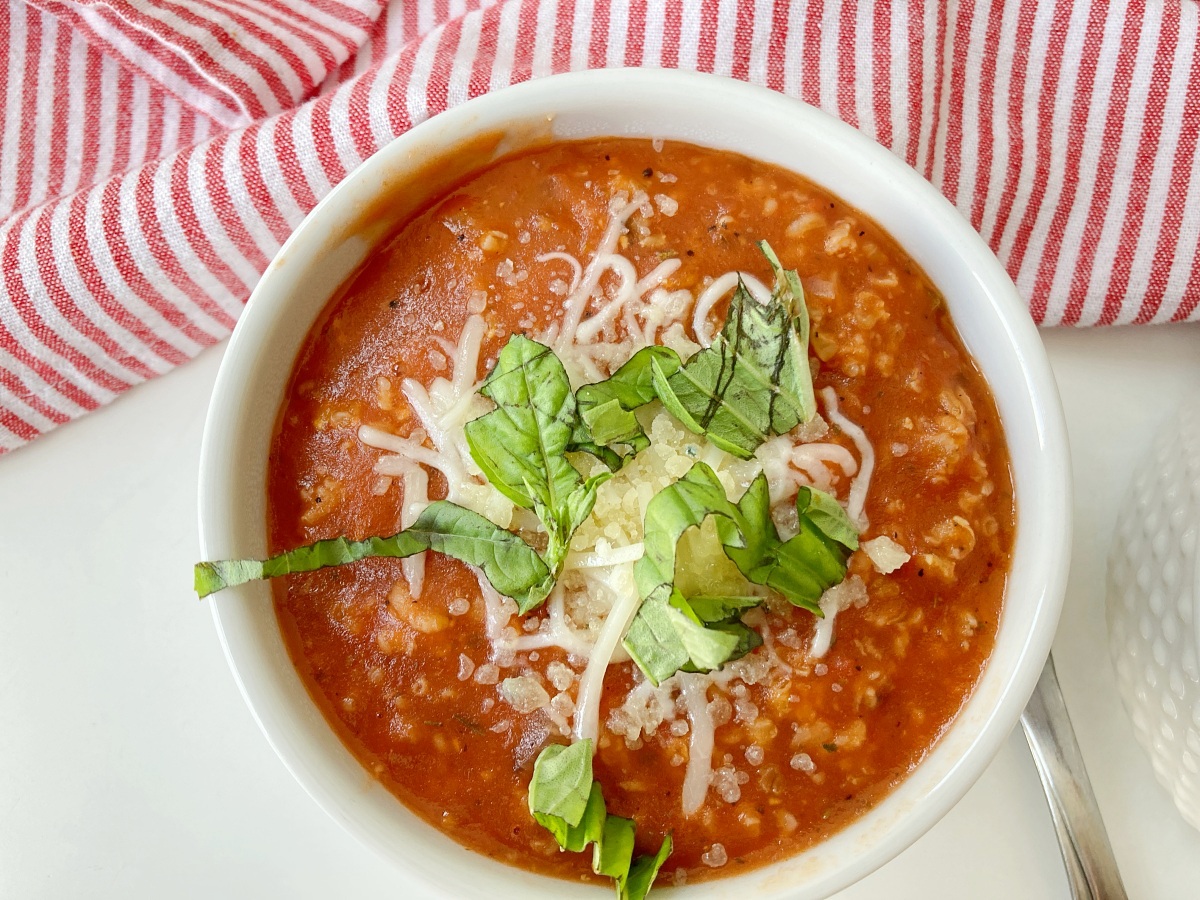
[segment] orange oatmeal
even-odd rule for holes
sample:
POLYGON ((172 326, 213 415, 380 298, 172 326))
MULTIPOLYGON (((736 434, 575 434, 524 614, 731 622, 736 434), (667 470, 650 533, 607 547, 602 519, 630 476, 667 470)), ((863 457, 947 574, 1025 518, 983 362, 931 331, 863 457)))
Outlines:
MULTIPOLYGON (((430 501, 448 497, 506 528, 530 530, 529 513, 486 485, 461 436, 462 424, 491 407, 475 390, 513 333, 553 347, 575 386, 607 378, 638 346, 665 344, 686 360, 720 331, 739 272, 751 295, 770 293, 772 271, 756 243, 765 240, 802 281, 811 327, 810 351, 817 415, 742 459, 711 446, 654 402, 638 412, 650 443, 597 489, 594 510, 573 535, 559 583, 548 602, 523 616, 465 564, 433 552, 405 560, 376 558, 276 580, 274 602, 292 659, 327 718, 358 759, 413 811, 469 848, 526 869, 571 879, 591 879, 590 854, 565 853, 530 814, 528 794, 534 760, 544 747, 595 729, 594 773, 610 812, 636 821, 638 853, 653 853, 668 832, 675 842, 659 882, 696 881, 769 863, 815 844, 877 804, 927 753, 971 693, 993 646, 1014 540, 1015 508, 1003 431, 988 388, 963 349, 937 290, 890 236, 836 197, 788 171, 729 153, 675 143, 612 139, 547 145, 496 161, 433 202, 378 248, 331 302, 297 360, 273 442, 268 479, 271 552, 343 535, 356 538, 397 533, 430 501), (705 461, 735 501, 760 471, 769 479, 773 515, 782 533, 795 526, 796 492, 812 486, 836 498, 860 533, 842 581, 821 595, 822 619, 767 592, 741 619, 761 636, 763 645, 710 673, 680 672, 654 685, 619 648, 597 671, 588 664, 640 545, 647 501, 686 473, 695 460, 705 461)), ((701 552, 716 530, 709 523, 683 537, 675 585, 683 592, 746 593, 747 585, 731 562, 701 552)), ((600 471, 597 459, 571 454, 584 477, 600 471)))

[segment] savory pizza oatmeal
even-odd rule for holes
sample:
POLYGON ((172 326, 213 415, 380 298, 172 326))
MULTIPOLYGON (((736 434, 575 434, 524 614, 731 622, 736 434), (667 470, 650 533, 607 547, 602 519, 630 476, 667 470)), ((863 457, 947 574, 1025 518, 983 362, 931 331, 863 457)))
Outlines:
POLYGON ((546 145, 494 162, 430 204, 376 250, 328 306, 297 360, 272 445, 268 482, 271 561, 210 565, 204 592, 250 577, 276 576, 276 611, 296 667, 343 742, 406 806, 468 847, 523 868, 567 878, 613 877, 621 896, 642 897, 655 877, 678 884, 765 864, 813 845, 872 807, 921 760, 970 694, 993 646, 1014 539, 1015 507, 1003 432, 989 390, 959 342, 938 292, 887 233, 824 190, 785 170, 729 153, 676 143, 615 139, 546 145))

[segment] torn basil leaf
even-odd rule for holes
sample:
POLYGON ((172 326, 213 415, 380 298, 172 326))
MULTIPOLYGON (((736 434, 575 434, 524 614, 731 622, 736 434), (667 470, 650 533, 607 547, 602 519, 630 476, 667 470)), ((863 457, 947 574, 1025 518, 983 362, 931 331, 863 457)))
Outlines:
POLYGON ((619 444, 627 444, 634 454, 649 446, 649 440, 633 412, 656 399, 652 362, 668 376, 675 373, 681 366, 679 355, 669 348, 661 346, 650 346, 640 350, 606 380, 581 387, 577 393, 577 401, 581 419, 592 441, 603 447, 619 444))
MULTIPOLYGON (((634 579, 640 595, 646 599, 656 596, 669 599, 674 578, 678 541, 688 529, 700 525, 710 514, 737 520, 740 516, 737 508, 727 499, 724 488, 708 464, 694 463, 682 478, 655 495, 647 506, 644 519, 644 553, 634 566, 634 579)), ((736 542, 740 533, 735 524, 729 540, 736 542)))
POLYGON ((563 850, 574 852, 582 852, 590 843, 602 841, 607 815, 601 787, 598 781, 593 781, 583 814, 578 824, 570 825, 558 815, 534 812, 534 818, 553 835, 563 850))
POLYGON ((761 636, 739 620, 741 613, 761 602, 753 597, 683 597, 673 586, 678 541, 688 529, 715 515, 723 550, 749 582, 772 588, 793 604, 821 616, 819 601, 824 591, 845 579, 847 553, 857 545, 857 532, 834 497, 814 489, 802 488, 797 498, 798 534, 782 542, 770 513, 769 485, 761 472, 752 482, 736 505, 730 502, 711 467, 697 462, 682 479, 653 497, 645 512, 644 554, 634 567, 635 583, 643 600, 623 640, 624 648, 655 685, 679 671, 710 671, 761 646, 761 636))
POLYGON ((631 819, 615 816, 608 816, 603 823, 602 838, 595 843, 593 850, 593 869, 596 874, 612 877, 615 882, 618 896, 624 896, 625 885, 633 860, 635 841, 635 824, 631 819))
POLYGON ((712 671, 731 659, 739 643, 739 636, 707 626, 693 610, 687 600, 677 591, 673 591, 664 612, 688 657, 687 664, 682 668, 703 672, 712 671))
MULTIPOLYGON (((612 476, 612 472, 602 472, 583 481, 567 494, 559 508, 548 511, 540 502, 535 502, 534 509, 539 518, 546 526, 548 535, 547 545, 543 559, 556 578, 569 549, 570 538, 591 513, 595 503, 597 489, 612 476)), ((533 607, 518 609, 522 615, 533 607)))
POLYGON ((717 596, 699 595, 687 598, 687 602, 694 614, 705 624, 723 623, 736 621, 742 613, 761 605, 763 598, 752 596, 717 596))
POLYGON ((733 637, 736 641, 725 662, 736 661, 764 644, 760 632, 739 621, 712 623, 706 626, 710 632, 722 632, 733 637))
POLYGON ((592 741, 584 740, 567 746, 552 744, 543 749, 535 762, 528 798, 530 810, 535 820, 553 834, 561 849, 572 852, 583 852, 589 844, 593 845, 593 869, 597 874, 613 878, 618 897, 644 898, 672 845, 668 835, 656 857, 633 859, 636 826, 632 820, 607 814, 601 785, 592 778, 592 741), (631 884, 635 893, 627 892, 631 884))
POLYGON ((824 616, 818 604, 823 592, 845 579, 847 552, 839 545, 823 535, 808 519, 800 518, 798 533, 787 541, 780 544, 769 554, 766 564, 755 573, 762 579, 758 582, 776 590, 794 605, 807 609, 818 617, 824 616))
POLYGON ((553 511, 583 479, 565 456, 576 418, 576 404, 565 369, 550 348, 519 335, 513 335, 499 354, 498 360, 479 391, 497 404, 495 409, 466 424, 465 432, 471 454, 491 484, 519 506, 532 510, 536 502, 553 511))
POLYGON ((859 545, 858 530, 843 507, 832 495, 816 489, 802 486, 799 490, 796 502, 798 514, 807 519, 825 536, 851 550, 857 550, 859 545))
POLYGON ((669 833, 664 838, 657 853, 653 857, 647 856, 639 857, 631 866, 625 885, 625 890, 621 894, 621 900, 644 900, 651 888, 662 866, 673 851, 673 839, 669 833))
POLYGON ((790 326, 801 349, 804 359, 803 370, 786 371, 787 388, 799 401, 798 405, 802 411, 799 421, 807 422, 815 416, 817 407, 814 387, 808 362, 808 351, 810 340, 810 321, 803 287, 797 272, 783 267, 770 245, 765 240, 758 243, 759 249, 767 259, 775 277, 772 297, 789 309, 791 316, 790 326))
POLYGON ((650 680, 656 685, 679 670, 709 671, 729 660, 743 641, 741 635, 709 628, 673 586, 678 541, 688 529, 700 525, 710 514, 733 520, 734 526, 727 536, 733 542, 740 540, 739 511, 727 498, 724 489, 712 469, 702 463, 695 463, 681 479, 658 493, 647 506, 644 524, 644 554, 634 566, 634 580, 643 601, 623 640, 624 647, 650 680))
POLYGON ((690 663, 690 655, 676 629, 676 622, 670 614, 670 605, 666 598, 660 597, 651 598, 643 601, 623 638, 623 646, 648 679, 656 686, 690 663))
POLYGON ((769 553, 780 541, 771 514, 769 486, 766 476, 759 472, 736 505, 741 516, 739 520, 728 517, 717 521, 718 533, 727 555, 750 582, 762 584, 752 573, 765 562, 769 553))
MULTIPOLYGON (((471 455, 491 484, 519 506, 535 510, 549 537, 544 560, 553 575, 557 576, 575 529, 590 514, 598 487, 609 475, 597 476, 586 481, 566 456, 579 422, 576 401, 562 363, 547 346, 514 334, 503 348, 496 363, 479 390, 496 404, 497 408, 466 424, 465 433, 471 455)), ((522 614, 537 606, 536 602, 519 608, 522 614)))
POLYGON ((667 601, 654 597, 644 602, 627 634, 626 649, 650 680, 657 685, 677 671, 707 672, 740 658, 762 644, 761 635, 738 620, 740 611, 760 603, 761 598, 735 598, 754 601, 746 606, 716 608, 709 602, 733 598, 686 598, 674 590, 667 601), (706 619, 692 606, 698 599, 706 615, 718 614, 720 618, 706 619))
POLYGON ((584 818, 592 791, 592 740, 587 739, 568 745, 552 744, 544 748, 536 759, 528 797, 530 812, 541 822, 541 817, 553 817, 569 827, 577 827, 584 818))
POLYGON ((538 554, 518 536, 501 528, 476 512, 446 501, 436 501, 428 506, 410 528, 389 537, 374 537, 356 541, 344 537, 320 541, 282 553, 265 560, 238 560, 198 563, 193 572, 196 593, 202 598, 226 587, 296 572, 306 572, 372 557, 404 558, 426 550, 441 552, 481 569, 497 591, 516 600, 519 605, 540 602, 553 586, 552 574, 538 554))
POLYGON ((738 502, 742 525, 741 535, 734 535, 725 522, 717 522, 726 553, 749 581, 772 588, 794 604, 822 616, 818 601, 823 592, 845 578, 847 551, 857 547, 857 532, 836 500, 826 493, 803 486, 797 496, 798 533, 786 542, 781 541, 770 514, 768 485, 761 473, 738 502), (740 547, 730 538, 740 538, 740 547))
POLYGON ((796 272, 784 272, 765 241, 761 246, 777 275, 770 303, 760 304, 752 297, 741 279, 733 294, 724 326, 709 347, 697 353, 673 375, 655 360, 650 361, 655 388, 665 407, 689 429, 706 437, 723 450, 747 460, 770 435, 784 434, 815 416, 816 406, 807 353, 808 312, 798 316, 793 310, 804 307, 803 292, 796 272))

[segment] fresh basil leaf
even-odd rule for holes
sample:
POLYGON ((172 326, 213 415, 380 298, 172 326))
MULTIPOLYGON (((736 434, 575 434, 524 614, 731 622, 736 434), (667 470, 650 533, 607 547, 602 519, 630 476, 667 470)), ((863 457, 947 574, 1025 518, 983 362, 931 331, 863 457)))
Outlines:
POLYGON ((697 353, 673 375, 652 361, 653 384, 665 407, 689 429, 703 435, 722 449, 747 460, 771 434, 784 434, 815 415, 816 407, 807 353, 808 311, 801 316, 793 311, 804 306, 803 292, 796 272, 785 272, 765 242, 762 247, 776 274, 776 286, 769 304, 757 303, 740 280, 732 297, 724 326, 709 347, 697 353))
POLYGON ((853 549, 857 546, 857 532, 836 500, 829 495, 811 488, 801 488, 797 498, 799 533, 787 542, 781 542, 770 513, 769 491, 765 476, 760 474, 752 483, 738 503, 740 518, 740 534, 734 534, 734 520, 718 521, 718 532, 724 544, 726 554, 749 581, 772 588, 794 604, 821 616, 819 601, 821 594, 845 578, 846 548, 853 549))
POLYGON ((772 588, 793 604, 821 616, 819 601, 822 592, 845 579, 847 550, 842 544, 825 534, 804 511, 799 513, 798 534, 782 543, 768 512, 763 515, 756 501, 741 508, 747 524, 745 532, 753 534, 753 539, 745 542, 752 550, 726 545, 725 551, 749 581, 772 588))
POLYGON ((800 516, 798 533, 778 547, 770 554, 768 567, 761 583, 775 589, 793 604, 807 609, 819 617, 823 615, 818 602, 825 590, 845 579, 847 551, 840 545, 826 536, 806 517, 800 516))
POLYGON ((787 389, 796 397, 803 412, 799 421, 806 422, 813 418, 816 412, 815 392, 807 359, 810 337, 810 321, 803 287, 797 271, 784 269, 774 251, 766 241, 760 241, 758 245, 771 267, 775 277, 773 297, 788 308, 792 316, 791 327, 804 354, 804 369, 785 373, 788 380, 787 389))
POLYGON ((618 898, 644 898, 672 847, 670 836, 665 839, 656 856, 633 859, 636 825, 631 819, 608 815, 600 783, 591 779, 592 741, 584 740, 568 746, 550 745, 541 752, 536 760, 529 792, 529 806, 534 818, 553 835, 563 850, 582 853, 589 843, 593 845, 593 869, 596 874, 613 878, 618 898))
POLYGON ((653 857, 643 856, 635 860, 630 868, 624 891, 620 896, 620 900, 643 900, 648 895, 661 868, 673 850, 673 839, 669 833, 664 838, 657 853, 653 857))
POLYGON ((623 408, 616 398, 586 409, 581 409, 581 418, 589 433, 598 445, 605 446, 617 443, 629 444, 637 453, 650 444, 634 413, 623 408))
POLYGON ((705 672, 714 670, 729 660, 740 642, 739 636, 707 627, 678 592, 673 592, 663 613, 670 624, 678 641, 685 651, 691 668, 705 672))
POLYGON ((779 544, 778 533, 771 515, 768 478, 760 472, 751 483, 737 504, 740 519, 726 518, 717 520, 718 533, 727 555, 751 583, 765 583, 752 576, 756 568, 764 564, 771 550, 779 544))
POLYGON ((195 566, 195 590, 201 598, 227 587, 254 580, 344 564, 370 557, 404 558, 428 549, 446 554, 481 569, 497 591, 527 605, 534 596, 542 600, 553 586, 551 572, 535 551, 518 536, 501 528, 477 513, 447 501, 436 501, 428 506, 410 528, 389 537, 374 537, 357 541, 344 538, 329 539, 282 553, 263 561, 241 560, 200 563, 195 566))
POLYGON ((709 625, 736 621, 743 612, 761 605, 763 598, 751 596, 738 597, 698 595, 687 598, 688 605, 701 622, 709 625))
POLYGON ((567 451, 585 452, 597 458, 612 472, 618 471, 626 463, 626 458, 609 448, 598 444, 592 440, 586 425, 582 421, 577 422, 567 451))
MULTIPOLYGON (((677 547, 680 538, 689 528, 699 526, 710 514, 736 519, 740 516, 737 507, 728 500, 723 487, 710 467, 700 462, 694 464, 682 478, 655 495, 647 505, 644 522, 644 553, 634 566, 634 579, 640 595, 646 599, 659 595, 665 602, 669 597, 674 579, 677 547)), ((729 537, 736 543, 739 534, 736 530, 729 537)))
POLYGON ((606 380, 581 387, 577 393, 581 412, 615 399, 626 410, 633 411, 657 398, 651 371, 651 362, 657 362, 661 370, 669 376, 679 369, 682 364, 677 352, 665 346, 653 345, 639 350, 606 380))
POLYGON ((764 642, 761 634, 749 626, 739 621, 721 622, 709 624, 706 628, 711 631, 722 632, 735 638, 736 642, 731 650, 725 662, 731 662, 741 658, 761 646, 764 642))
MULTIPOLYGON (((567 553, 572 534, 593 510, 598 486, 611 476, 607 473, 585 480, 565 455, 569 449, 578 449, 574 442, 580 427, 577 406, 565 369, 550 348, 516 334, 508 342, 479 391, 497 404, 496 409, 466 424, 465 433, 471 454, 491 484, 520 506, 534 510, 547 532, 545 563, 556 578, 567 553)), ((531 610, 546 596, 528 595, 528 603, 517 602, 521 615, 531 610)))
POLYGON ((688 529, 700 525, 710 514, 732 520, 735 528, 725 537, 736 544, 740 537, 738 508, 726 498, 724 489, 712 469, 702 463, 695 463, 681 479, 652 498, 646 509, 643 541, 645 553, 634 566, 635 583, 643 601, 624 638, 623 645, 648 678, 656 685, 683 667, 707 672, 722 665, 738 647, 740 636, 707 629, 704 622, 673 587, 678 541, 688 529))
POLYGON ((535 819, 553 834, 562 849, 571 852, 581 852, 591 843, 603 840, 607 812, 599 782, 593 780, 583 815, 578 823, 572 826, 559 816, 547 813, 534 813, 535 819))
MULTIPOLYGON (((556 523, 554 528, 547 527, 548 542, 544 560, 552 572, 557 573, 569 550, 569 539, 591 513, 596 500, 596 492, 601 485, 612 477, 612 472, 601 472, 578 485, 566 496, 560 508, 550 513, 539 503, 535 505, 535 510, 541 521, 556 523)), ((529 610, 521 608, 522 615, 529 610)))
POLYGON ((593 869, 596 874, 614 878, 618 896, 622 897, 633 858, 635 835, 635 823, 630 819, 611 815, 604 821, 602 837, 593 847, 593 869))
POLYGON ((197 563, 194 569, 194 589, 201 598, 228 587, 296 572, 306 572, 347 563, 370 557, 385 557, 402 558, 427 550, 427 544, 407 531, 383 538, 375 537, 357 541, 343 537, 318 541, 313 544, 287 551, 262 561, 245 559, 197 563))
POLYGON ((857 550, 859 545, 857 528, 851 521, 845 510, 832 495, 817 489, 803 486, 799 490, 796 502, 798 514, 807 519, 824 535, 851 550, 857 550))
POLYGON ((550 510, 557 510, 583 478, 565 456, 577 418, 576 404, 565 369, 550 348, 519 335, 513 335, 503 349, 479 391, 496 403, 497 408, 466 424, 465 432, 471 454, 492 485, 521 507, 533 509, 537 503, 550 510))
POLYGON ((677 352, 662 346, 650 346, 638 351, 607 380, 581 387, 577 393, 577 400, 581 417, 595 443, 605 447, 614 444, 628 444, 634 454, 650 444, 633 411, 657 398, 651 363, 655 362, 668 377, 680 368, 681 362, 677 352))
POLYGON ((690 663, 690 655, 676 629, 669 602, 666 597, 659 595, 643 601, 623 638, 623 646, 648 679, 656 686, 690 663))
POLYGON ((528 797, 530 811, 535 816, 553 816, 569 827, 577 827, 585 816, 593 789, 592 766, 592 740, 586 739, 569 745, 552 744, 544 748, 536 759, 528 797))

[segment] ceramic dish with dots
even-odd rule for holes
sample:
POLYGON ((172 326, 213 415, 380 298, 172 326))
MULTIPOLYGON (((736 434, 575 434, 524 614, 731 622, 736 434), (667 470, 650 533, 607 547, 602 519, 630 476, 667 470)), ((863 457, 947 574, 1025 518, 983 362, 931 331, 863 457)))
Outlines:
POLYGON ((1193 404, 1182 409, 1160 432, 1150 453, 1137 470, 1120 515, 1110 556, 1107 608, 1111 650, 1122 700, 1133 722, 1136 737, 1151 759, 1156 777, 1171 794, 1179 812, 1193 827, 1200 828, 1200 621, 1197 617, 1200 591, 1200 406, 1193 404))

